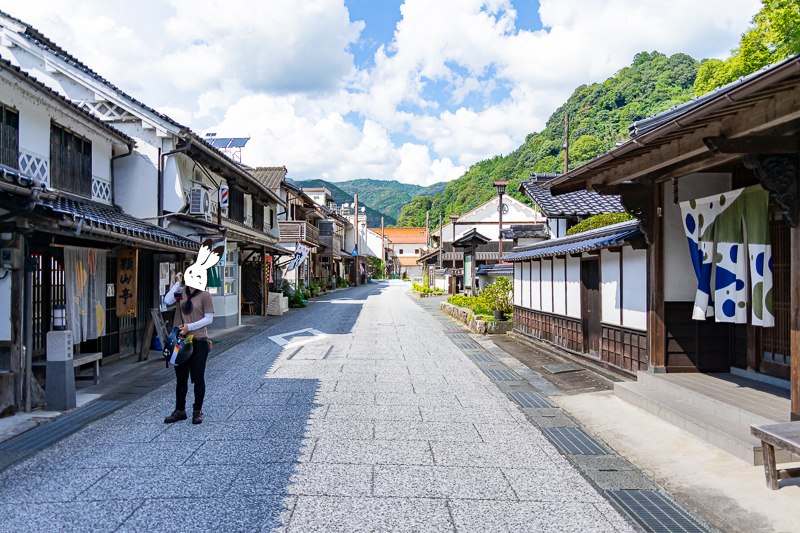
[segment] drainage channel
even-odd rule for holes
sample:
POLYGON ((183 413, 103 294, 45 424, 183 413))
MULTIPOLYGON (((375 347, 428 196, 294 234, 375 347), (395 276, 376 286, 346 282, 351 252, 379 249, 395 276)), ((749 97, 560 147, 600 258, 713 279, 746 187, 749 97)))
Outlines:
MULTIPOLYGON (((648 533, 718 533, 718 531, 694 515, 681 504, 673 499, 633 465, 617 454, 539 392, 513 391, 505 393, 526 415, 529 421, 538 427, 559 452, 566 457, 588 482, 638 528, 648 533)), ((509 387, 530 387, 544 393, 551 393, 554 386, 537 373, 529 369, 520 369, 518 373, 511 369, 482 368, 483 372, 503 390, 509 387), (509 382, 521 382, 525 385, 509 385, 509 382), (546 390, 541 389, 543 382, 546 390)), ((497 365, 504 365, 481 346, 466 339, 472 339, 465 330, 446 330, 445 333, 457 347, 475 363, 491 362, 497 365)), ((559 364, 547 369, 550 374, 573 371, 572 364, 559 364)), ((426 309, 442 322, 439 312, 426 309)))

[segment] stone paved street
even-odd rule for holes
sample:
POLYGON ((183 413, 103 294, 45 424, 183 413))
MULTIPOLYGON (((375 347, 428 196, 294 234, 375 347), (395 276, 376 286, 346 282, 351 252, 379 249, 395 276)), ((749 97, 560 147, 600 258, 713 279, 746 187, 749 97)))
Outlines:
POLYGON ((264 332, 208 361, 205 423, 196 427, 187 421, 168 426, 161 421, 174 407, 174 381, 0 473, 0 528, 4 531, 326 531, 537 531, 590 532, 635 531, 626 520, 587 482, 501 390, 445 334, 443 325, 408 297, 408 285, 383 283, 341 292, 309 303, 308 307, 271 322, 264 332))

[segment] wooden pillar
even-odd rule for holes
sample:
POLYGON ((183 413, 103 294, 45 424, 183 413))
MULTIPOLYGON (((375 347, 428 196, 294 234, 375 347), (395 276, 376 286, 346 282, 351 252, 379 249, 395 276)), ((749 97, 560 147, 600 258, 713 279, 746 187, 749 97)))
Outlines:
POLYGON ((791 391, 791 421, 800 421, 800 228, 792 228, 790 233, 791 245, 791 363, 790 371, 791 391))
MULTIPOLYGON (((11 286, 10 303, 11 325, 11 340, 10 369, 14 374, 14 388, 15 410, 22 410, 22 365, 23 329, 22 321, 23 311, 23 300, 24 268, 19 268, 11 272, 11 286)), ((25 243, 21 234, 17 233, 12 246, 20 250, 25 250, 25 243)))
POLYGON ((665 313, 664 248, 663 199, 663 184, 659 184, 654 187, 653 210, 653 242, 648 248, 647 252, 648 274, 648 337, 649 371, 659 373, 666 372, 666 335, 664 317, 665 313))

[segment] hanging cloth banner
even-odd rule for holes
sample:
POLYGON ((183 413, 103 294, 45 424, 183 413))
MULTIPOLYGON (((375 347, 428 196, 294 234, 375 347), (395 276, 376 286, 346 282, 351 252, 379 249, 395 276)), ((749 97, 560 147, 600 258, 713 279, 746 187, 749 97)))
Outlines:
POLYGON ((286 271, 289 272, 295 270, 305 259, 310 251, 310 248, 297 242, 292 260, 287 264, 286 271))
POLYGON ((86 340, 93 340, 106 334, 105 318, 106 314, 106 251, 89 248, 66 246, 64 250, 64 263, 68 328, 72 331, 73 343, 77 344, 86 340))
POLYGON ((752 297, 752 325, 770 327, 774 326, 773 283, 769 226, 769 193, 759 185, 749 187, 703 198, 680 203, 685 233, 688 239, 690 254, 698 282, 693 314, 694 320, 704 320, 708 316, 716 316, 716 322, 747 323, 747 300, 752 297), (713 304, 712 308, 711 288, 712 268, 715 276, 713 304), (749 267, 751 282, 750 290, 745 286, 749 267))

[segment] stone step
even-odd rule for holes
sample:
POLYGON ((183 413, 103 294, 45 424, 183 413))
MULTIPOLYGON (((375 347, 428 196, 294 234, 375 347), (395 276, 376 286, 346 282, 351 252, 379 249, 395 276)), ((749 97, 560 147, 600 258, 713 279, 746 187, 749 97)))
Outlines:
MULTIPOLYGON (((749 403, 743 398, 744 388, 729 391, 736 396, 727 396, 718 390, 713 390, 709 387, 716 381, 711 379, 696 384, 687 382, 685 374, 655 374, 648 372, 637 372, 637 382, 648 388, 668 395, 672 398, 686 403, 705 412, 715 415, 720 418, 743 426, 773 424, 788 421, 772 416, 768 416, 759 411, 758 401, 749 403)), ((764 402, 774 402, 778 400, 765 394, 764 402)), ((729 385, 729 383, 715 380, 724 385, 729 385)), ((749 391, 758 396, 759 391, 749 391)))
MULTIPOLYGON (((762 465, 761 442, 750 434, 749 425, 744 425, 728 420, 673 396, 666 392, 653 389, 641 382, 619 382, 614 384, 614 391, 617 396, 683 429, 722 450, 753 465, 762 465)), ((781 450, 776 450, 776 462, 791 462, 799 459, 781 450)))

